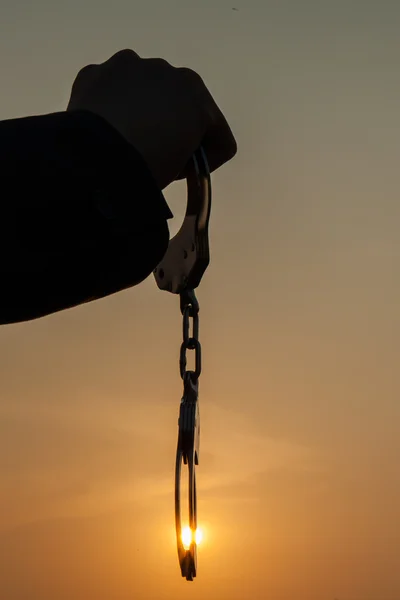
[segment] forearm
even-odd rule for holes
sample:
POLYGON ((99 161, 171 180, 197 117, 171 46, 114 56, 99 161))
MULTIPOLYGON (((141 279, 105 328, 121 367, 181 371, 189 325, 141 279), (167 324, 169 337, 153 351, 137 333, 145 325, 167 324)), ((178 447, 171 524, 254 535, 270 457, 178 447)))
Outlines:
POLYGON ((103 121, 90 113, 59 113, 0 122, 1 225, 2 229, 0 244, 2 259, 0 266, 3 293, 0 302, 0 322, 5 323, 34 318, 109 294, 138 283, 149 274, 165 251, 168 240, 167 219, 172 216, 143 159, 123 138, 103 121))

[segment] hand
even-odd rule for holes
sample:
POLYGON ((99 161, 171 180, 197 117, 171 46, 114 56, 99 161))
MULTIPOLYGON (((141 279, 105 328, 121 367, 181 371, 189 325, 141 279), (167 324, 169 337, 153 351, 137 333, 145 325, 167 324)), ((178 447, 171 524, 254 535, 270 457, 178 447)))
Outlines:
POLYGON ((131 50, 122 50, 103 63, 85 66, 78 74, 74 82, 67 110, 88 110, 102 117, 117 130, 141 153, 160 188, 163 189, 175 180, 184 177, 185 169, 195 151, 203 145, 212 172, 234 157, 237 151, 236 141, 225 118, 199 75, 190 69, 174 67, 165 60, 157 58, 143 59, 131 50))

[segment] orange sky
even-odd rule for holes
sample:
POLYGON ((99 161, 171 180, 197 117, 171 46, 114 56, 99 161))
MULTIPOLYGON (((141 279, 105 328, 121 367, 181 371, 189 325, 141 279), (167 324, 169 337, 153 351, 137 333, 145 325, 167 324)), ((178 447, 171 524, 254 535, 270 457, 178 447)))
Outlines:
MULTIPOLYGON (((152 278, 133 290, 35 322, 0 328, 0 600, 319 600, 400 600, 399 356, 400 352, 399 121, 400 7, 392 1, 237 1, 238 12, 225 0, 196 2, 161 0, 104 3, 72 0, 62 5, 41 0, 31 4, 5 0, 0 7, 1 118, 63 110, 74 75, 84 64, 101 61, 120 48, 131 47, 146 56, 157 55, 200 72, 231 123, 239 144, 238 158, 214 176, 210 266, 199 290, 204 371, 200 382, 202 431, 198 478, 200 523, 206 535, 199 552, 199 576, 192 585, 181 579, 175 550, 173 512, 173 474, 181 384, 178 367, 181 324, 178 299, 159 290, 152 278)), ((176 216, 171 231, 176 232, 184 209, 184 184, 176 184, 165 193, 176 216)))

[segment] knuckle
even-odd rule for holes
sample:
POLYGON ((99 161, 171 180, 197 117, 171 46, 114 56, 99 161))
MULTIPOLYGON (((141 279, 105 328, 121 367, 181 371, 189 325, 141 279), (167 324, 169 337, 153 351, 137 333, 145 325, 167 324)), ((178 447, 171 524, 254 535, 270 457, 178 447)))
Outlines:
POLYGON ((203 80, 199 74, 195 71, 187 67, 181 67, 177 69, 179 73, 182 77, 183 78, 195 85, 205 87, 203 80))
POLYGON ((85 88, 92 81, 93 75, 97 72, 96 68, 98 65, 93 64, 89 64, 80 69, 76 76, 71 89, 75 92, 85 88))
POLYGON ((162 58, 156 57, 154 58, 149 58, 145 59, 147 64, 151 67, 157 71, 171 69, 173 68, 171 64, 166 60, 162 58))
POLYGON ((112 60, 116 60, 120 62, 131 62, 132 60, 136 60, 140 57, 139 56, 136 52, 131 49, 127 48, 125 48, 115 53, 111 58, 112 60))
POLYGON ((93 71, 97 65, 93 64, 89 64, 80 69, 80 70, 77 75, 76 79, 81 79, 87 77, 88 75, 93 73, 93 71))
POLYGON ((238 151, 238 147, 236 139, 232 136, 230 144, 229 160, 235 157, 238 151))

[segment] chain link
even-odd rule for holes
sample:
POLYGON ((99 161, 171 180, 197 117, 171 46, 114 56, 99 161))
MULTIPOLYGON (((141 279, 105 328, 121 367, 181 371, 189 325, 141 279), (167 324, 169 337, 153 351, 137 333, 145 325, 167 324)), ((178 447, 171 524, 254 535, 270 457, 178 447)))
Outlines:
POLYGON ((201 373, 201 347, 199 339, 199 304, 193 290, 187 290, 180 295, 181 303, 181 310, 183 317, 183 341, 180 350, 180 372, 181 378, 185 381, 190 375, 196 382, 201 373), (189 371, 186 369, 187 363, 187 350, 194 351, 195 357, 195 371, 189 371))

